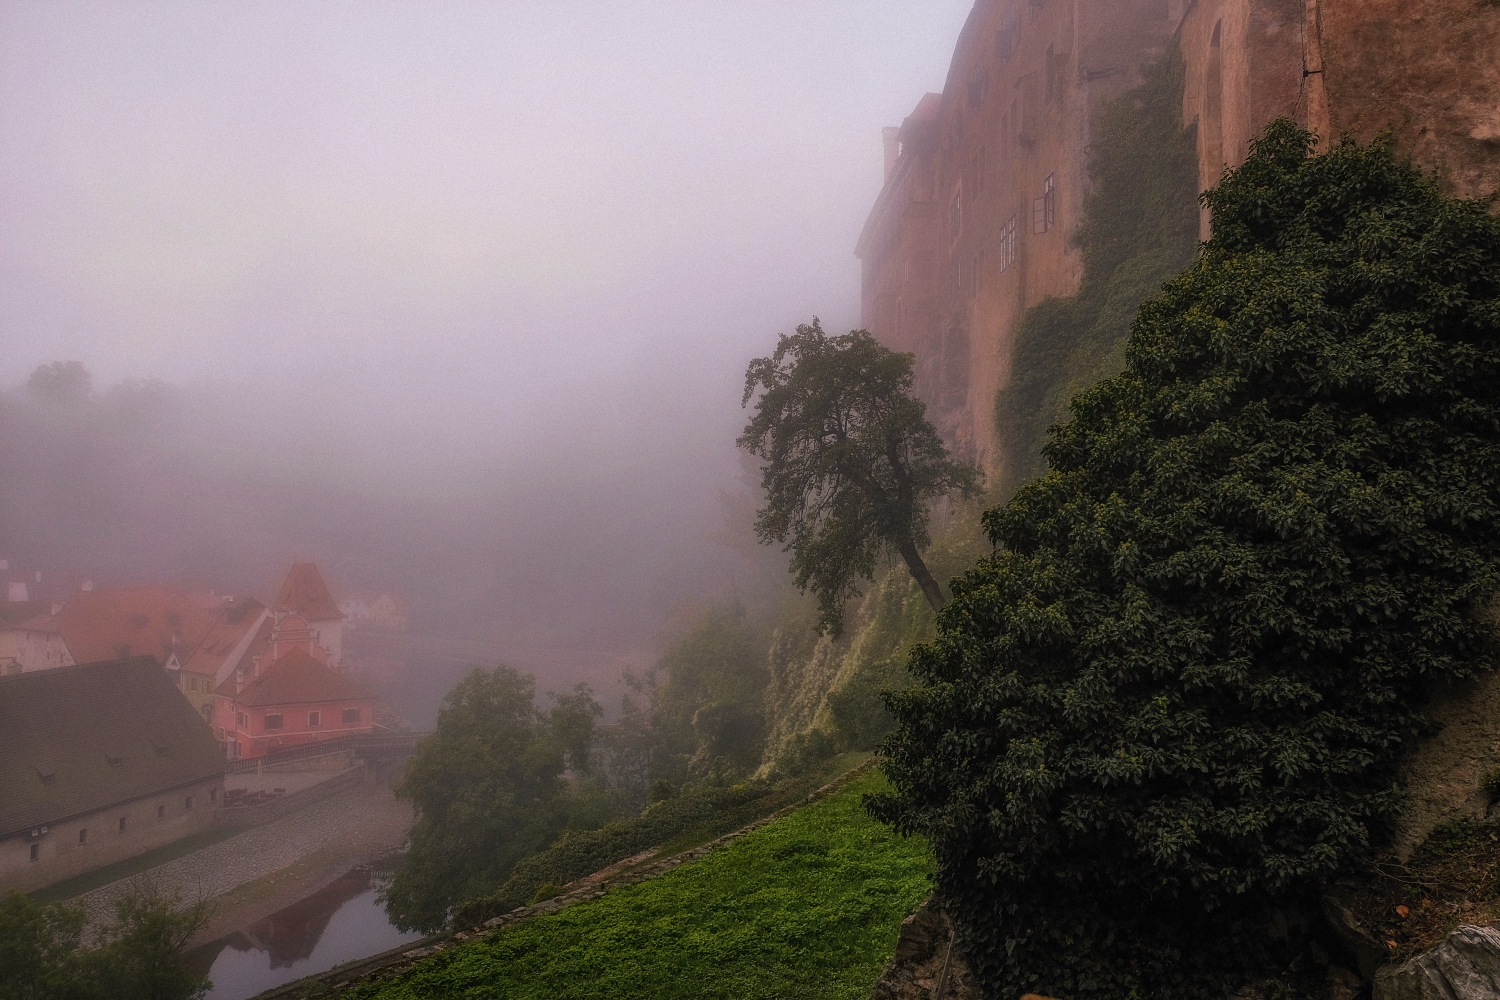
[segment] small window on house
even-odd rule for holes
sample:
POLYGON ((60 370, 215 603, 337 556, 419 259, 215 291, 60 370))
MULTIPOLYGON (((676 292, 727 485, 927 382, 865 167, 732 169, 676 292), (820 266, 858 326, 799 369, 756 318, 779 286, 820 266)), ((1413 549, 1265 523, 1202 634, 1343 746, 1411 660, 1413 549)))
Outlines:
POLYGON ((34 843, 30 845, 30 860, 35 861, 39 860, 39 844, 34 843))
POLYGON ((342 722, 346 725, 358 725, 361 720, 361 710, 358 708, 343 709, 342 716, 342 722))
POLYGON ((212 804, 217 801, 217 788, 211 788, 209 794, 209 799, 212 804))
POLYGON ((236 715, 236 722, 240 729, 248 729, 248 718, 246 713, 238 712, 236 715))
POLYGON ((184 801, 184 810, 189 811, 193 809, 194 805, 194 796, 187 796, 184 801))
POLYGON ((196 678, 190 676, 188 679, 188 687, 190 691, 196 692, 198 689, 198 682, 196 678))
POLYGON ((321 726, 321 711, 311 711, 308 713, 307 724, 309 728, 316 728, 321 726))
POLYGON ((985 249, 981 248, 973 257, 972 274, 972 291, 976 294, 980 292, 984 285, 985 271, 987 262, 985 249))
POLYGON ((1054 175, 1048 174, 1043 183, 1043 197, 1033 200, 1033 232, 1037 234, 1045 233, 1051 230, 1055 224, 1055 194, 1054 175))
POLYGON ((972 157, 970 167, 969 186, 976 198, 983 194, 985 186, 986 156, 986 149, 981 146, 972 157))
POLYGON ((1000 272, 1006 271, 1015 263, 1017 255, 1017 223, 1016 216, 1012 215, 1002 227, 1000 232, 999 255, 998 267, 1000 272))
POLYGON ((1045 52, 1045 95, 1046 101, 1051 102, 1056 94, 1056 73, 1057 61, 1054 46, 1049 44, 1045 52))
POLYGON ((159 820, 164 819, 165 815, 165 805, 157 805, 156 815, 159 820))
POLYGON ((88 833, 87 828, 80 828, 78 835, 78 842, 81 846, 87 843, 87 835, 88 833))
POLYGON ((264 730, 278 730, 283 728, 283 716, 279 713, 269 713, 264 716, 264 730))
POLYGON ((127 817, 120 817, 118 820, 118 832, 125 833, 127 822, 127 817))

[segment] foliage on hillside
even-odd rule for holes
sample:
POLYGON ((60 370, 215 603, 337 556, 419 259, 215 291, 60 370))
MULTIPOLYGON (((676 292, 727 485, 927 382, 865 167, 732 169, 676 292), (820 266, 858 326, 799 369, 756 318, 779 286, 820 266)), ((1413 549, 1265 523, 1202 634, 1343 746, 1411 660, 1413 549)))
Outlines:
POLYGON ((846 755, 834 759, 795 778, 776 781, 756 779, 728 786, 698 786, 679 796, 654 803, 638 815, 616 820, 596 830, 568 832, 550 847, 519 862, 508 880, 493 892, 466 902, 455 912, 455 926, 471 926, 529 903, 549 886, 558 888, 652 849, 673 850, 678 842, 688 839, 705 842, 797 802, 857 762, 858 755, 846 755))
POLYGON ((749 773, 757 767, 763 750, 766 724, 763 697, 768 679, 765 654, 765 641, 740 609, 713 608, 703 613, 663 654, 648 678, 650 689, 648 759, 651 779, 677 787, 691 779, 749 773))
POLYGON ((901 921, 930 890, 931 859, 921 841, 900 837, 864 815, 860 798, 885 784, 878 775, 868 775, 822 801, 798 811, 666 875, 501 931, 492 939, 469 942, 425 961, 395 980, 356 987, 342 994, 350 1000, 407 1000, 455 996, 553 1000, 590 998, 671 1000, 675 998, 866 998, 894 944, 901 921))
POLYGON ((476 668, 446 695, 435 732, 423 742, 395 791, 414 804, 416 817, 399 871, 380 895, 394 923, 400 928, 433 931, 442 927, 452 906, 504 882, 517 861, 544 847, 571 824, 597 825, 610 817, 609 790, 596 787, 589 779, 593 724, 600 710, 585 686, 559 698, 550 712, 536 708, 533 678, 503 665, 490 669, 476 668), (571 786, 563 777, 570 765, 577 779, 571 786))
POLYGON ((84 945, 85 912, 62 904, 43 905, 13 889, 0 900, 0 1000, 198 1000, 213 984, 192 972, 182 959, 183 948, 208 918, 210 906, 202 901, 183 909, 180 898, 161 896, 149 885, 116 901, 116 922, 102 930, 94 947, 84 945))
POLYGON ((1207 198, 1215 230, 1199 261, 1140 309, 1123 372, 1073 399, 1073 421, 1054 429, 1045 452, 1051 470, 984 517, 998 551, 956 582, 935 639, 911 658, 920 685, 891 699, 901 726, 885 748, 895 793, 874 802, 878 815, 933 842, 941 889, 959 912, 977 974, 995 996, 1033 991, 1082 998, 1207 996, 1210 984, 1272 957, 1264 919, 1342 868, 1384 834, 1400 800, 1392 785, 1400 748, 1419 726, 1423 684, 1492 668, 1494 625, 1474 612, 1500 585, 1500 224, 1481 204, 1452 200, 1377 144, 1310 155, 1311 136, 1280 120, 1207 198))
POLYGON ((1068 400, 1100 379, 1120 370, 1124 362, 1124 344, 1139 305, 1191 262, 1198 246, 1197 165, 1194 130, 1181 125, 1183 64, 1174 47, 1170 56, 1145 68, 1143 84, 1103 109, 1090 167, 1097 187, 1086 197, 1083 223, 1074 235, 1082 249, 1084 268, 1079 290, 1074 297, 1048 299, 1028 311, 1018 331, 1012 355, 1010 382, 997 394, 996 421, 1007 488, 1042 471, 1041 449, 1048 426, 1067 418, 1068 400))

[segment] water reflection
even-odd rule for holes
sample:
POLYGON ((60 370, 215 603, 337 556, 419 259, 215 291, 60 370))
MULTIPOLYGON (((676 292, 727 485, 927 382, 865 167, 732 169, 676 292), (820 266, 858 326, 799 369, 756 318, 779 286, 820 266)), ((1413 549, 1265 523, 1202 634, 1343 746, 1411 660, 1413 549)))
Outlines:
POLYGON ((383 909, 376 901, 376 872, 368 868, 355 869, 306 898, 221 939, 192 950, 186 957, 193 970, 207 974, 215 985, 208 1000, 244 1000, 272 987, 420 938, 419 934, 398 932, 390 923, 383 909))

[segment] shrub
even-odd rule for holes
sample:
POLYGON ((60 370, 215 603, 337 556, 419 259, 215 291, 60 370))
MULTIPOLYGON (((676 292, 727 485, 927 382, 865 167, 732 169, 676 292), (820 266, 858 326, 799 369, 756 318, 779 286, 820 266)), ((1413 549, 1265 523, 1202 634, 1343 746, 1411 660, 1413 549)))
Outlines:
POLYGON ((1270 956, 1261 920, 1342 868, 1384 833, 1401 802, 1393 783, 1398 756, 1420 719, 1422 682, 1492 669, 1493 626, 1474 612, 1500 585, 1500 227, 1481 204, 1450 199, 1379 144, 1311 155, 1311 135, 1282 120, 1269 127, 1244 164, 1207 195, 1215 232, 1197 262, 1139 310, 1121 373, 1073 399, 1073 420, 1050 431, 1048 472, 984 518, 997 551, 955 582, 935 640, 912 655, 918 686, 889 699, 899 727, 884 749, 894 793, 871 800, 875 814, 933 844, 939 873, 986 994, 1046 993, 1077 998, 1202 996, 1270 956))

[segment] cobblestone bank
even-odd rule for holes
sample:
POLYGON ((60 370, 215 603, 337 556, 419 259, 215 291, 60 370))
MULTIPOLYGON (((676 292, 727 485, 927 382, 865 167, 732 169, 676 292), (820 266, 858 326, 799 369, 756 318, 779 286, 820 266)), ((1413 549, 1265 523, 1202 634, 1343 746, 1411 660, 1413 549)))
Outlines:
POLYGON ((116 899, 149 883, 166 896, 177 892, 185 902, 217 896, 255 879, 266 877, 306 856, 325 843, 361 827, 380 806, 368 788, 355 786, 303 809, 127 879, 101 887, 70 902, 83 907, 91 924, 108 923, 114 919, 116 899))
POLYGON ((358 982, 393 978, 403 974, 420 960, 470 940, 490 938, 506 928, 544 914, 553 913, 580 902, 596 899, 610 891, 652 879, 701 857, 826 796, 876 766, 874 756, 799 801, 699 847, 635 868, 630 865, 650 859, 650 852, 612 865, 600 872, 570 884, 560 896, 489 919, 480 927, 434 935, 417 943, 367 958, 264 992, 253 1000, 300 1000, 311 997, 325 998, 358 982))

